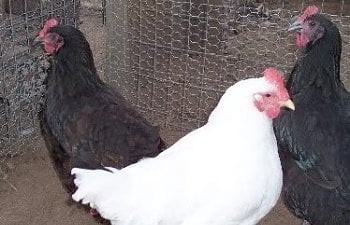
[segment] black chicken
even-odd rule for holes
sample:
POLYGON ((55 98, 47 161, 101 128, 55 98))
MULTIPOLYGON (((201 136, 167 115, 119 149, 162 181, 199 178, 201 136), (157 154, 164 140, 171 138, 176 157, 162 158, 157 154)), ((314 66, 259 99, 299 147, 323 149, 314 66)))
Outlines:
POLYGON ((69 193, 73 193, 74 189, 73 178, 70 174, 73 167, 87 168, 91 169, 109 166, 121 168, 133 163, 144 157, 154 157, 165 148, 165 144, 159 136, 158 129, 153 126, 130 106, 119 93, 101 81, 96 72, 92 53, 89 44, 83 34, 74 27, 59 25, 57 20, 51 18, 45 24, 36 40, 43 44, 45 52, 51 59, 51 65, 46 82, 45 100, 40 114, 41 130, 56 171, 64 187, 69 193))
POLYGON ((284 173, 284 186, 282 192, 283 199, 288 208, 298 217, 304 219, 304 224, 323 225, 348 225, 350 221, 350 96, 340 79, 341 37, 336 25, 319 13, 317 6, 310 6, 305 11, 288 30, 297 30, 297 45, 303 48, 303 54, 297 62, 288 80, 287 85, 297 110, 294 112, 284 111, 281 116, 274 121, 274 126, 284 173))

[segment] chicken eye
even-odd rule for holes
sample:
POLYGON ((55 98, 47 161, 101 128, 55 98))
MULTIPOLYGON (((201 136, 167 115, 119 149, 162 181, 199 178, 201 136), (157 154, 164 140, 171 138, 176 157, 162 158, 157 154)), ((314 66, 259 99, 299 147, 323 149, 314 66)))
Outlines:
POLYGON ((263 96, 267 97, 271 97, 271 94, 268 93, 263 96))
POLYGON ((317 24, 313 21, 311 21, 310 24, 311 27, 313 27, 317 24))

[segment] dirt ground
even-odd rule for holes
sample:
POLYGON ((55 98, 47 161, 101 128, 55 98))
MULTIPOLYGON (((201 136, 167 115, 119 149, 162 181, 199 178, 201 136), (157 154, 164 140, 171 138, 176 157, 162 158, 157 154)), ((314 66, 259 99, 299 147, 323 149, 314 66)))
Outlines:
MULTIPOLYGON (((40 151, 27 151, 22 157, 13 159, 7 163, 12 169, 8 175, 6 182, 0 181, 0 197, 1 201, 0 214, 0 225, 96 225, 98 224, 90 215, 80 208, 75 205, 70 205, 66 202, 69 197, 63 189, 54 171, 43 143, 40 144, 43 146, 40 151)), ((280 202, 263 221, 258 225, 299 225, 302 223, 290 214, 280 202)))
MULTIPOLYGON (((35 151, 28 151, 21 157, 14 158, 7 163, 8 170, 5 179, 0 180, 0 225, 91 225, 98 224, 89 214, 74 205, 68 205, 67 200, 70 196, 67 195, 61 186, 56 176, 43 143, 39 143, 41 147, 35 151)), ((104 37, 105 32, 102 25, 102 19, 99 12, 89 11, 83 10, 81 29, 85 32, 93 50, 96 61, 97 69, 102 73, 104 55, 102 50, 104 37)), ((259 225, 298 225, 302 222, 297 219, 288 212, 281 202, 273 210, 259 225)))

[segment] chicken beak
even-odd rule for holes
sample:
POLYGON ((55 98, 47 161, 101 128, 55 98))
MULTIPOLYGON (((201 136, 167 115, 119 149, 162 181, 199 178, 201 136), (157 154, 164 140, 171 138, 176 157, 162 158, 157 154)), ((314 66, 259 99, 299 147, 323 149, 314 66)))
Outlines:
POLYGON ((35 46, 42 43, 42 41, 40 37, 38 35, 33 41, 32 46, 35 46))
POLYGON ((297 31, 302 29, 302 24, 298 19, 298 18, 289 26, 288 31, 297 31))
POLYGON ((291 102, 293 101, 289 99, 286 101, 280 102, 280 106, 283 107, 289 108, 290 109, 294 111, 295 110, 295 106, 293 102, 291 102))

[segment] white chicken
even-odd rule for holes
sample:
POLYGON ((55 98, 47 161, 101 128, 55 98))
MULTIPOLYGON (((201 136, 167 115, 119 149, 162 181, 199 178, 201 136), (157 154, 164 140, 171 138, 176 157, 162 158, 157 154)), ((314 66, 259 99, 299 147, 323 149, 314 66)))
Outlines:
POLYGON ((295 109, 284 86, 280 72, 273 68, 269 68, 264 71, 264 77, 242 80, 227 89, 205 125, 189 133, 165 151, 154 158, 147 158, 120 170, 112 168, 104 170, 91 170, 75 168, 71 171, 75 178, 76 191, 72 196, 75 201, 88 204, 114 225, 250 225, 255 224, 269 212, 279 198, 282 184, 282 172, 271 120, 279 115, 280 107, 284 106, 295 109))

